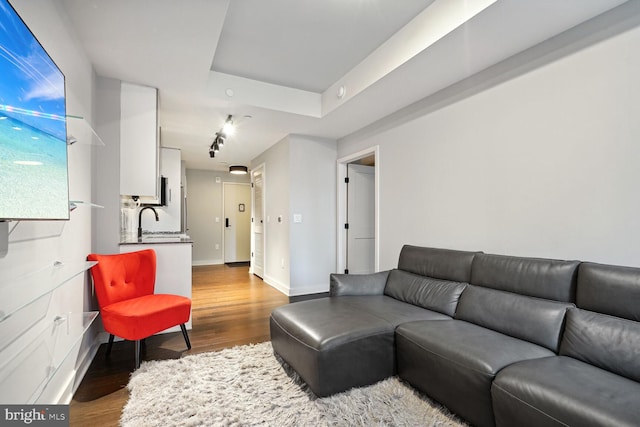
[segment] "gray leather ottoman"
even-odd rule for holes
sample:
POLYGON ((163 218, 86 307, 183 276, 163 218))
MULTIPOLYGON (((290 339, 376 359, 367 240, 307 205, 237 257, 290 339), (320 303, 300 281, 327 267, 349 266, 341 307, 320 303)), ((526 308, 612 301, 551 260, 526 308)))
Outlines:
POLYGON ((345 391, 351 388, 369 385, 395 375, 396 369, 394 334, 396 326, 401 323, 414 320, 447 320, 451 317, 380 295, 376 296, 356 296, 310 300, 280 307, 273 311, 270 320, 272 347, 297 372, 315 394, 321 397, 345 391))

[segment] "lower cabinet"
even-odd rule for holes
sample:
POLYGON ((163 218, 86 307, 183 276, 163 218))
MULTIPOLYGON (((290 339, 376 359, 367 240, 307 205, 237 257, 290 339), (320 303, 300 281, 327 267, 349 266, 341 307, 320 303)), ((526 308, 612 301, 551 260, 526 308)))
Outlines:
MULTIPOLYGON (((163 243, 159 244, 124 244, 120 245, 120 253, 132 252, 147 249, 153 249, 156 251, 157 263, 155 293, 174 294, 192 298, 192 243, 163 243)), ((180 332, 180 327, 176 326, 161 333, 174 332, 180 332)), ((187 329, 192 329, 192 321, 191 317, 186 325, 187 329)))

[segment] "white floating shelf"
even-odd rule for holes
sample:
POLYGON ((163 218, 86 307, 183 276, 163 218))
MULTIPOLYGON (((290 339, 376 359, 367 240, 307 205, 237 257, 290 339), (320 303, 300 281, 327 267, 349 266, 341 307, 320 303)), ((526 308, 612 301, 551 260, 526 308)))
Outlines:
POLYGON ((84 117, 72 115, 67 115, 67 144, 72 145, 76 143, 98 146, 106 146, 103 141, 84 117))

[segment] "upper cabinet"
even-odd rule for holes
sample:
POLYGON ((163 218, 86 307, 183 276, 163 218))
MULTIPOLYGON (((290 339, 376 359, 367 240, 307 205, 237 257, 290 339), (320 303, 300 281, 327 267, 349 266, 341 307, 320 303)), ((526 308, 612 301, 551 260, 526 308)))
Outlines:
POLYGON ((122 82, 121 87, 120 158, 120 195, 146 196, 158 197, 159 156, 158 117, 157 113, 158 99, 157 89, 155 88, 122 82))

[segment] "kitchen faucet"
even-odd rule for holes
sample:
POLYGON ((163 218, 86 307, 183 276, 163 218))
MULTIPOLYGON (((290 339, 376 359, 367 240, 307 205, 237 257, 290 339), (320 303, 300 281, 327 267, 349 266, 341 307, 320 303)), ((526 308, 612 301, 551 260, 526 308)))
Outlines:
POLYGON ((159 217, 158 214, 154 208, 150 206, 145 206, 140 209, 139 213, 137 234, 138 238, 141 238, 142 236, 141 217, 144 210, 149 209, 150 209, 154 212, 156 221, 159 221, 159 217))

